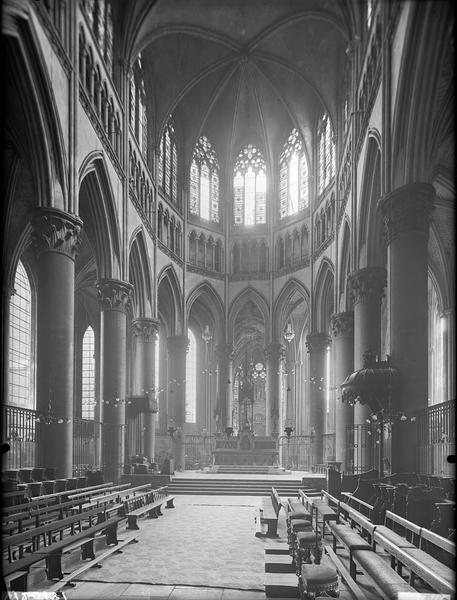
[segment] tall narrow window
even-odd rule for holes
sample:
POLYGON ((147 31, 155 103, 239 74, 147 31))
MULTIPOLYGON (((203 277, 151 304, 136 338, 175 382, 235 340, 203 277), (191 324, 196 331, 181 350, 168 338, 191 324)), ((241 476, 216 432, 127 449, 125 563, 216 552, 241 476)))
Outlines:
POLYGON ((203 219, 215 222, 219 222, 219 167, 216 155, 209 141, 205 136, 201 136, 197 142, 194 149, 190 172, 190 212, 199 216, 203 219))
POLYGON ((15 405, 30 409, 34 408, 32 381, 33 356, 32 351, 32 297, 29 279, 23 264, 20 260, 16 270, 14 285, 15 294, 11 297, 10 306, 9 349, 9 395, 8 402, 15 405))
POLYGON ((335 146, 332 127, 327 113, 322 119, 318 131, 318 160, 319 166, 318 173, 319 193, 321 193, 329 184, 335 174, 335 146))
POLYGON ((297 130, 294 128, 288 138, 280 158, 280 218, 295 214, 308 206, 309 202, 308 173, 308 166, 302 143, 297 130))
POLYGON ((82 367, 81 371, 82 381, 81 390, 82 388, 81 407, 82 405, 81 415, 83 419, 94 419, 95 397, 95 351, 94 332, 90 325, 85 331, 82 342, 82 367))
POLYGON ((159 176, 159 185, 172 202, 177 203, 177 153, 175 135, 175 131, 172 117, 170 115, 161 139, 159 151, 159 166, 158 170, 159 176))
POLYGON ((428 335, 429 357, 429 375, 428 379, 429 391, 429 404, 436 404, 446 401, 445 392, 444 379, 447 367, 444 360, 444 339, 446 320, 442 313, 439 302, 439 298, 433 281, 429 276, 428 283, 428 335))
POLYGON ((189 348, 186 359, 186 387, 185 410, 185 423, 196 423, 196 403, 197 381, 197 372, 196 368, 197 362, 197 345, 195 336, 191 329, 188 329, 189 348))
POLYGON ((373 0, 367 0, 366 3, 366 14, 367 28, 369 29, 371 25, 372 20, 373 6, 373 0))
POLYGON ((325 369, 325 384, 326 408, 326 412, 329 413, 330 411, 330 351, 331 353, 330 346, 326 348, 325 369))
POLYGON ((155 346, 155 353, 154 376, 155 398, 158 404, 158 408, 160 411, 159 400, 160 379, 159 376, 159 363, 160 341, 160 336, 158 335, 156 339, 155 346))
POLYGON ((136 139, 139 147, 144 158, 147 159, 148 141, 148 125, 146 105, 146 96, 143 67, 142 66, 142 58, 140 53, 129 75, 129 86, 130 90, 129 97, 129 122, 136 139))
POLYGON ((249 226, 266 223, 266 166, 262 154, 253 145, 247 145, 239 154, 235 163, 233 184, 234 188, 233 196, 234 202, 234 224, 249 226))

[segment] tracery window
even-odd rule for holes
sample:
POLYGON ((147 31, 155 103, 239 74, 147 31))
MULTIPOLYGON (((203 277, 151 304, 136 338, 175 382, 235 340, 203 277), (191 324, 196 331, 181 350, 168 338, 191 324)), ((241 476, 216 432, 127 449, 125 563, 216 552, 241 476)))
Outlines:
POLYGON ((32 292, 29 278, 23 263, 19 261, 16 271, 14 283, 14 293, 11 298, 10 303, 9 350, 9 403, 26 408, 33 409, 34 405, 32 378, 33 373, 32 324, 32 292))
POLYGON ((195 146, 190 171, 190 192, 189 207, 191 213, 199 216, 203 219, 215 222, 219 222, 219 166, 216 155, 209 141, 205 136, 201 136, 195 146))
POLYGON ((249 144, 241 150, 235 162, 233 186, 234 188, 234 224, 249 226, 266 223, 266 166, 262 155, 258 149, 249 144))
POLYGON ((172 116, 170 116, 164 130, 160 144, 159 153, 159 162, 158 166, 159 184, 166 195, 175 203, 177 202, 177 154, 175 132, 172 116))
POLYGON ((95 351, 94 332, 91 326, 88 326, 84 334, 82 342, 82 357, 81 380, 81 415, 83 419, 94 419, 95 397, 95 351))
POLYGON ((146 106, 146 93, 141 58, 141 53, 129 74, 129 122, 144 158, 147 159, 148 141, 148 124, 146 106))
POLYGON ((279 185, 280 207, 280 218, 294 214, 308 207, 309 200, 308 175, 308 167, 303 145, 296 128, 294 128, 288 138, 284 146, 280 159, 280 180, 279 185))
POLYGON ((428 277, 428 332, 429 372, 428 382, 429 388, 429 405, 437 404, 446 401, 444 379, 447 372, 447 366, 444 360, 444 336, 446 325, 446 319, 442 312, 436 287, 431 277, 428 277))
POLYGON ((84 0, 82 4, 84 10, 88 18, 89 24, 93 31, 102 54, 110 74, 112 74, 113 64, 113 29, 112 8, 110 0, 84 0))
POLYGON ((196 423, 196 403, 197 381, 197 345, 195 336, 191 329, 188 329, 189 348, 186 357, 186 387, 185 410, 185 423, 196 423))
POLYGON ((327 186, 335 175, 335 146, 333 132, 329 117, 326 113, 322 119, 318 131, 318 163, 319 167, 318 178, 318 189, 320 194, 327 186))

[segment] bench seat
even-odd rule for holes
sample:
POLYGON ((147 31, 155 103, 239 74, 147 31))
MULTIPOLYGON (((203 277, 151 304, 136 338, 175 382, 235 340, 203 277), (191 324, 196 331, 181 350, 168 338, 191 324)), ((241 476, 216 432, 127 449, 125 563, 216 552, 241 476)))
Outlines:
POLYGON ((403 548, 417 548, 412 542, 410 542, 404 537, 394 532, 386 526, 381 526, 377 525, 374 532, 373 537, 373 548, 375 551, 377 543, 384 548, 386 541, 390 542, 393 546, 403 548))
MULTIPOLYGON (((386 600, 397 600, 399 592, 404 592, 417 594, 416 590, 403 580, 403 578, 397 573, 378 555, 370 550, 355 550, 352 555, 354 561, 364 572, 368 576, 380 593, 382 598, 386 600)), ((353 578, 356 579, 356 571, 353 578)))
POLYGON ((351 528, 349 526, 342 524, 330 523, 329 526, 333 536, 333 550, 336 554, 337 546, 336 542, 337 538, 349 552, 350 574, 354 580, 355 566, 352 556, 354 551, 359 550, 371 550, 370 544, 351 528))

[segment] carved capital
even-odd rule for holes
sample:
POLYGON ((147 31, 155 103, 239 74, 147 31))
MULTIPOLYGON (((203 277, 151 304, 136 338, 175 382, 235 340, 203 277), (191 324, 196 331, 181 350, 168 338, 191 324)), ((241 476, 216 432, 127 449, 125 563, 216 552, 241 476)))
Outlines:
POLYGON ((150 318, 136 318, 132 323, 132 336, 141 342, 149 342, 151 343, 156 341, 158 337, 159 327, 159 322, 154 320, 150 318))
POLYGON ((330 337, 325 333, 315 333, 307 335, 306 340, 306 344, 308 353, 324 353, 327 349, 331 342, 330 337))
POLYGON ((433 209, 433 203, 435 195, 435 189, 431 184, 423 183, 412 183, 397 189, 381 198, 378 202, 378 207, 383 219, 384 233, 387 244, 388 245, 399 236, 406 232, 416 231, 428 235, 430 216, 433 209))
POLYGON ((272 343, 265 347, 264 352, 265 360, 270 361, 279 362, 285 358, 285 346, 280 343, 272 343))
POLYGON ((189 346, 189 339, 185 336, 171 336, 167 338, 167 345, 168 353, 172 356, 177 357, 181 354, 186 354, 188 350, 189 346))
POLYGON ((96 282, 98 300, 99 300, 102 310, 115 310, 123 312, 126 312, 131 300, 131 295, 133 287, 130 283, 119 280, 111 279, 103 279, 96 282))
POLYGON ((364 302, 368 299, 373 299, 381 301, 387 281, 387 271, 382 267, 369 267, 354 272, 348 275, 354 305, 361 302, 364 302))
POLYGON ((331 334, 334 338, 342 336, 349 336, 353 334, 354 330, 354 315, 352 311, 337 313, 333 314, 331 318, 331 322, 330 326, 331 334))
POLYGON ((35 250, 38 256, 43 252, 49 251, 61 253, 73 259, 76 257, 78 248, 81 241, 80 237, 82 222, 78 217, 53 208, 38 208, 32 216, 31 222, 33 228, 32 237, 35 250))

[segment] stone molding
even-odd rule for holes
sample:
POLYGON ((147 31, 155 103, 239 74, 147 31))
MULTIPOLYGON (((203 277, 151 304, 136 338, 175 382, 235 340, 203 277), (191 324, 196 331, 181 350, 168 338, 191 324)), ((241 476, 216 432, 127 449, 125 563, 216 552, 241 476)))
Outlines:
POLYGON ((364 302, 369 298, 373 298, 381 302, 384 293, 384 289, 387 284, 387 272, 385 268, 381 267, 368 267, 366 268, 360 269, 348 275, 349 282, 354 305, 364 302))
POLYGON ((281 343, 272 343, 265 347, 264 352, 265 359, 268 361, 282 361, 285 357, 286 350, 285 346, 281 343))
POLYGON ((97 296, 101 306, 101 311, 111 310, 115 310, 126 313, 131 301, 131 296, 133 287, 130 283, 114 279, 103 279, 96 282, 97 296))
POLYGON ((382 214, 385 240, 388 245, 402 234, 408 232, 416 231, 428 235, 429 226, 431 213, 433 209, 433 203, 435 195, 435 189, 431 184, 425 183, 411 183, 403 186, 385 195, 378 202, 378 211, 382 214))
POLYGON ((78 248, 81 242, 81 230, 83 223, 76 215, 71 215, 55 208, 40 208, 35 210, 31 218, 33 245, 38 257, 41 253, 50 251, 61 253, 74 260, 76 258, 78 248))
POLYGON ((189 347, 189 339, 185 336, 171 336, 167 338, 167 348, 169 355, 176 357, 181 353, 187 354, 189 347))
POLYGON ((331 342, 331 339, 327 333, 314 333, 312 334, 308 334, 306 338, 306 346, 309 354, 314 353, 322 353, 326 351, 331 342))
POLYGON ((336 313, 332 315, 331 320, 330 328, 331 334, 334 338, 353 335, 354 331, 354 315, 353 311, 348 311, 346 312, 336 313))
POLYGON ((137 341, 141 342, 150 343, 154 342, 158 339, 159 327, 159 322, 153 319, 149 318, 136 318, 132 323, 132 335, 137 341))

